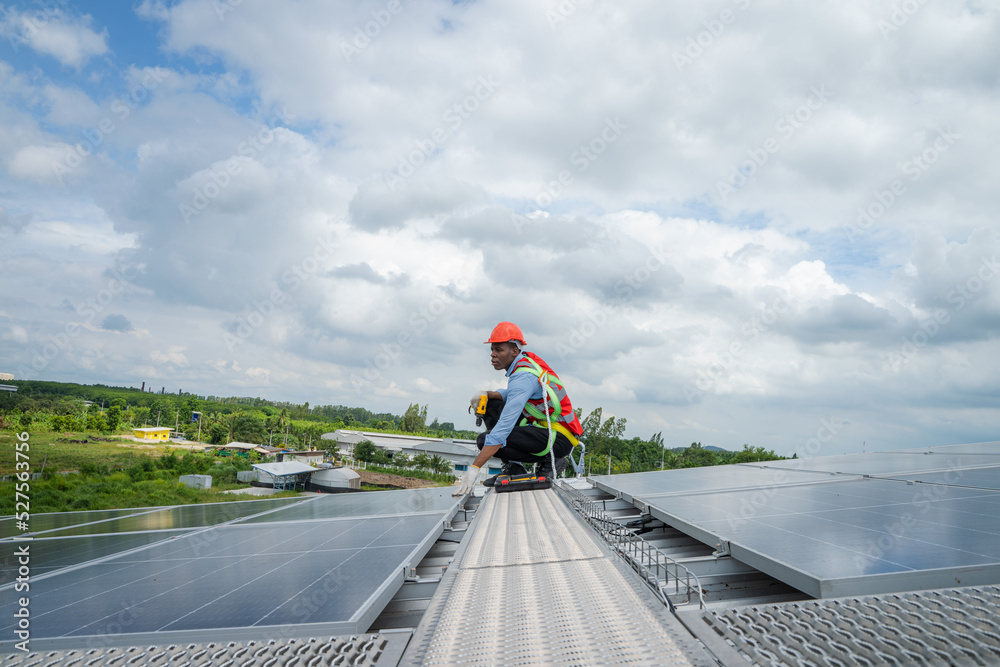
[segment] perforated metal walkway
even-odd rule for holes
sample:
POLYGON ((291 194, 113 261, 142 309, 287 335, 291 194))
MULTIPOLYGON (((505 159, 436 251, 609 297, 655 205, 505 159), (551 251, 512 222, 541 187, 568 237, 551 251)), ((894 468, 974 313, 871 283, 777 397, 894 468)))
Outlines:
POLYGON ((807 601, 744 607, 729 610, 681 611, 681 618, 724 664, 772 666, 917 665, 1000 665, 1000 586, 983 586, 907 593, 807 601))
POLYGON ((501 494, 487 493, 468 536, 434 598, 402 661, 410 665, 609 665, 702 665, 714 664, 682 626, 654 596, 559 498, 553 489, 501 494))

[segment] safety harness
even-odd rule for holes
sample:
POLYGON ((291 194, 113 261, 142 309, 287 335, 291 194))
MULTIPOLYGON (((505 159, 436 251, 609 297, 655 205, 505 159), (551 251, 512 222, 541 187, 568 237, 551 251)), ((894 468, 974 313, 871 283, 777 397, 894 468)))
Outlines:
POLYGON ((540 456, 551 455, 553 471, 556 467, 552 449, 557 433, 562 433, 576 447, 579 443, 577 436, 570 429, 570 425, 581 430, 578 420, 572 411, 563 386, 557 375, 543 365, 544 361, 529 352, 524 352, 516 364, 513 373, 528 372, 536 377, 543 391, 543 396, 537 403, 532 401, 526 402, 519 425, 523 426, 530 425, 547 429, 548 438, 546 449, 533 455, 540 456), (559 406, 560 412, 553 423, 553 410, 554 406, 559 406), (544 409, 539 410, 539 403, 544 409))

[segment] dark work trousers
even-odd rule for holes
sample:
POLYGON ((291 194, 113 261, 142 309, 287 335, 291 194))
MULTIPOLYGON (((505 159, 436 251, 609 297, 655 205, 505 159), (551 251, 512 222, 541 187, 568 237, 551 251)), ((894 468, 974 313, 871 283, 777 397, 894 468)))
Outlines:
MULTIPOLYGON (((548 439, 548 429, 528 425, 526 426, 515 426, 507 437, 506 444, 494 455, 505 463, 511 461, 529 464, 540 462, 548 458, 547 453, 544 457, 537 454, 545 450, 548 439)), ((504 406, 504 401, 500 399, 491 399, 487 401, 486 411, 483 420, 489 432, 496 425, 504 406)), ((564 434, 557 433, 553 448, 556 459, 569 455, 574 446, 564 434)), ((477 446, 481 451, 485 443, 486 433, 480 433, 476 438, 477 446)))

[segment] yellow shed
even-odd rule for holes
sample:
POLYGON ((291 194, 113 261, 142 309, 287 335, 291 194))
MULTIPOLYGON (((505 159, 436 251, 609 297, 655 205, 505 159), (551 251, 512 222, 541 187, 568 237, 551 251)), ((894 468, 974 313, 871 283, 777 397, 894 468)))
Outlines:
POLYGON ((165 441, 169 439, 170 428, 166 427, 148 427, 144 428, 134 428, 133 431, 136 438, 148 440, 160 440, 165 441))

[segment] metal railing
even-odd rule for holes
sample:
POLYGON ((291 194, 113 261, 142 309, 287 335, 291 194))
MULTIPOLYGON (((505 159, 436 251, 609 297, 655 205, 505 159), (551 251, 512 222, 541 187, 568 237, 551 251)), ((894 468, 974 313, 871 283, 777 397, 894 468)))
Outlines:
POLYGON ((704 594, 697 576, 682 564, 664 554, 630 529, 622 525, 605 512, 601 504, 565 483, 560 483, 555 486, 566 498, 570 504, 629 565, 673 612, 677 604, 691 604, 696 598, 699 610, 705 607, 704 594))

